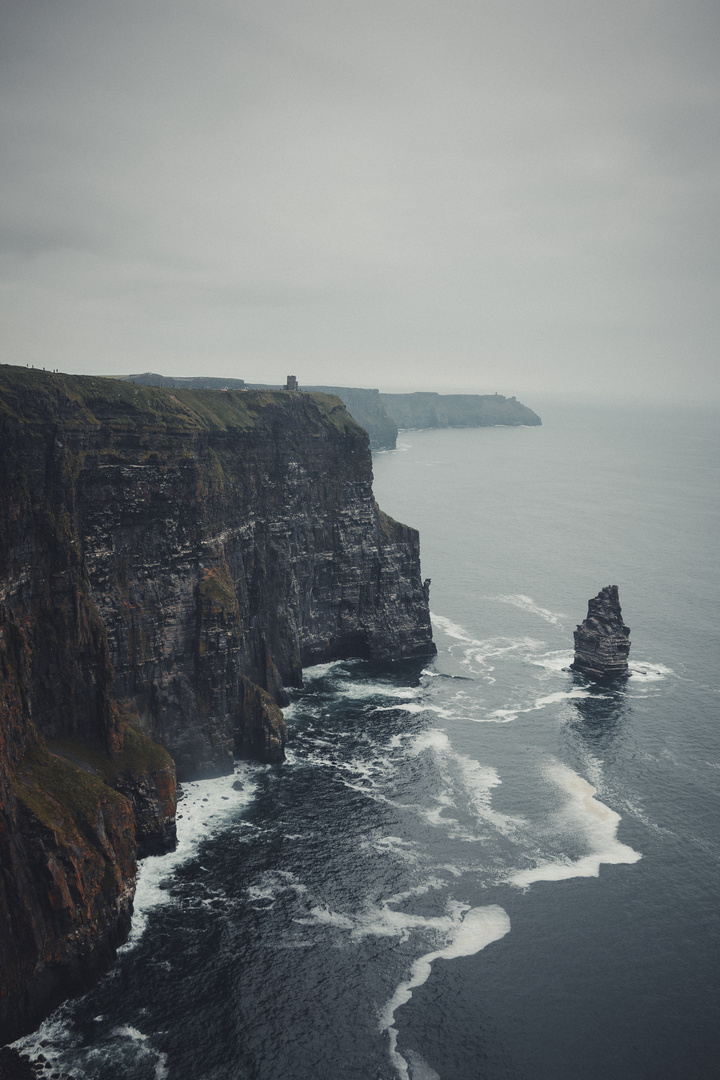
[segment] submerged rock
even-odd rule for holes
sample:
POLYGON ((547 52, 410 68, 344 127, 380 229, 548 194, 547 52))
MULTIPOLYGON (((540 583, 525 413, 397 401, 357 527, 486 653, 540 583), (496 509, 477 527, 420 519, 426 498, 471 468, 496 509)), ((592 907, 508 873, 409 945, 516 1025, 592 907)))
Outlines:
POLYGON ((628 659, 630 644, 629 638, 630 630, 623 622, 617 584, 602 589, 597 596, 589 600, 587 617, 574 631, 575 653, 571 669, 593 678, 604 679, 629 676, 628 659))

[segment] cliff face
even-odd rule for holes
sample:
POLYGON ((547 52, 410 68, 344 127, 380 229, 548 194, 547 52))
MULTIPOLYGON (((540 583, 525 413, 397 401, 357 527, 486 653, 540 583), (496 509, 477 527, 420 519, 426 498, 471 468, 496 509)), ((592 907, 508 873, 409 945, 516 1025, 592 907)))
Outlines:
POLYGON ((628 675, 628 657, 630 648, 629 629, 623 622, 617 585, 612 585, 602 589, 597 596, 589 600, 587 617, 574 633, 575 655, 571 669, 596 679, 623 677, 628 675))
POLYGON ((139 414, 109 435, 106 423, 83 447, 83 465, 77 479, 79 529, 91 591, 106 631, 118 698, 134 702, 143 729, 172 752, 181 778, 216 774, 230 770, 233 754, 260 753, 269 760, 283 760, 284 725, 272 701, 257 702, 248 710, 248 680, 281 705, 286 700, 283 687, 300 685, 303 665, 345 655, 386 659, 425 654, 432 650, 429 620, 421 585, 417 533, 384 517, 374 504, 367 437, 336 398, 279 392, 164 392, 122 387, 139 414))
POLYGON ((286 686, 300 684, 303 664, 344 656, 392 659, 433 653, 428 608, 420 577, 418 535, 380 513, 374 501, 368 439, 337 399, 311 394, 158 390, 105 379, 76 378, 0 366, 0 473, 6 479, 0 502, 0 1028, 6 1038, 33 1024, 58 998, 109 963, 129 924, 137 853, 166 850, 174 843, 175 764, 183 779, 229 772, 235 753, 282 761, 285 732, 281 711, 286 686))

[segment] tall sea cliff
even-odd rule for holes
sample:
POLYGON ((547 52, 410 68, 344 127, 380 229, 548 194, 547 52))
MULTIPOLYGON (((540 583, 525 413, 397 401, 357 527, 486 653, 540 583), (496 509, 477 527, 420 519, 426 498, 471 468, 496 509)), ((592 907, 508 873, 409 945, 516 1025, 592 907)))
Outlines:
POLYGON ((323 394, 165 389, 2 366, 0 376, 0 910, 0 1043, 33 1026, 59 999, 108 966, 129 928, 137 857, 174 846, 175 780, 228 773, 237 755, 281 763, 286 735, 281 710, 287 687, 301 685, 303 665, 352 655, 386 661, 433 653, 427 597, 420 574, 418 533, 383 514, 374 502, 368 437, 337 398, 323 394))

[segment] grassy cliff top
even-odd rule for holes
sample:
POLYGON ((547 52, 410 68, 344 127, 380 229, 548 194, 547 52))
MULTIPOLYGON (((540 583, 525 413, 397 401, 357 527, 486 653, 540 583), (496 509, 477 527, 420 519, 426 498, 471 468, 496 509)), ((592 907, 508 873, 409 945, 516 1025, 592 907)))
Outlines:
POLYGON ((55 423, 63 427, 106 426, 118 431, 166 430, 183 431, 226 430, 262 430, 292 421, 300 415, 305 423, 333 429, 342 433, 356 433, 361 430, 337 397, 320 393, 256 390, 190 390, 136 385, 109 377, 74 376, 8 365, 0 365, 0 418, 28 423, 55 423))

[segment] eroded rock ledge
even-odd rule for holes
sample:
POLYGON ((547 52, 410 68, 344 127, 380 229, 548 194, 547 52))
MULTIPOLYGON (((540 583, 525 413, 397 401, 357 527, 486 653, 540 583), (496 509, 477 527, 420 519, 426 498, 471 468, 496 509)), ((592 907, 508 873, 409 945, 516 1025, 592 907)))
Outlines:
POLYGON ((1 366, 0 376, 0 665, 0 1030, 5 1041, 30 1028, 59 1000, 110 964, 129 927, 137 854, 166 850, 174 844, 175 769, 182 780, 228 773, 237 754, 282 762, 285 730, 280 707, 286 700, 285 687, 301 685, 302 665, 351 655, 388 661, 433 653, 427 598, 422 588, 417 532, 386 517, 374 503, 368 439, 337 398, 319 394, 166 390, 1 366))

